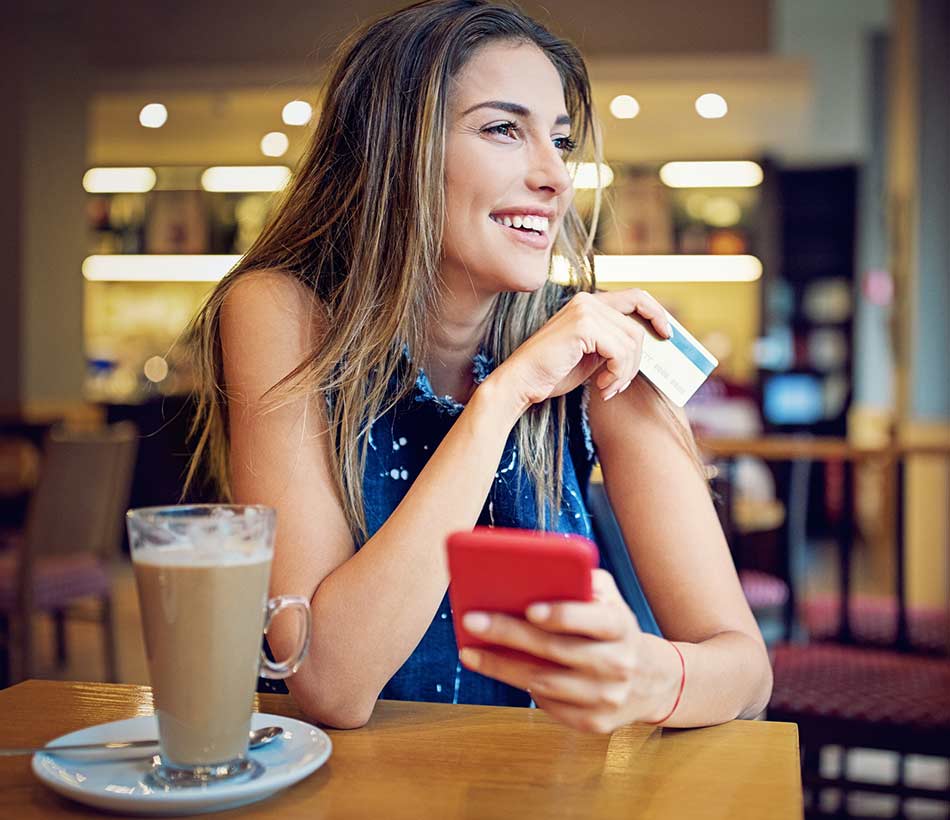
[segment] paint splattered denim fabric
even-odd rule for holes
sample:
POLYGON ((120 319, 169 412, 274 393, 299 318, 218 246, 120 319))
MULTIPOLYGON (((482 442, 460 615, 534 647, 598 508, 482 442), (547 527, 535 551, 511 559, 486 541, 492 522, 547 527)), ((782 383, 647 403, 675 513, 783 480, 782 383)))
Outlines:
MULTIPOLYGON (((440 397, 435 394, 424 372, 418 378, 413 394, 373 425, 364 480, 365 507, 369 533, 374 533, 388 518, 464 408, 450 397, 440 397)), ((419 645, 382 691, 382 698, 459 703, 519 706, 533 706, 528 693, 462 668, 458 661, 449 598, 446 594, 419 645)), ((568 446, 563 468, 563 502, 554 526, 558 532, 579 534, 594 539, 584 498, 595 456, 586 416, 586 398, 582 387, 568 395, 568 446)), ((506 444, 478 525, 532 529, 538 525, 534 486, 522 468, 515 438, 511 436, 506 444)), ((473 361, 474 381, 481 382, 494 367, 490 359, 480 352, 473 361)))
MULTIPOLYGON (((448 396, 436 396, 426 375, 420 372, 413 391, 370 427, 363 488, 368 537, 372 536, 390 516, 464 408, 448 396)), ((399 700, 515 706, 534 706, 530 696, 524 691, 463 668, 459 662, 448 595, 444 595, 434 619, 412 654, 386 685, 379 697, 399 700)), ((584 498, 595 456, 587 419, 585 390, 581 387, 568 395, 567 452, 563 461, 563 501, 553 529, 594 538, 584 498)), ((533 484, 523 469, 514 435, 507 441, 485 505, 477 524, 535 530, 538 524, 533 484)), ((473 359, 473 374, 477 384, 484 380, 494 365, 482 352, 473 359)), ((286 691, 280 681, 276 686, 266 685, 264 691, 286 691)), ((650 610, 644 598, 641 605, 650 610)), ((601 566, 606 566, 602 551, 601 566)))

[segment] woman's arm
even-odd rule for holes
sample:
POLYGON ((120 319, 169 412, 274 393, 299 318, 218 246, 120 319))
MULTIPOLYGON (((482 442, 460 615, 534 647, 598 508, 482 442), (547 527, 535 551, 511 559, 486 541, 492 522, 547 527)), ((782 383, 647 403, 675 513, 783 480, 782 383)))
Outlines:
MULTIPOLYGON (((592 433, 603 470, 605 486, 641 582, 663 634, 675 642, 685 658, 687 678, 681 701, 668 725, 678 727, 713 724, 738 717, 755 717, 765 708, 771 693, 771 668, 761 634, 746 601, 705 482, 681 442, 673 422, 643 377, 638 377, 630 389, 609 403, 593 396, 589 408, 592 433)), ((665 641, 643 635, 650 661, 678 683, 681 672, 678 658, 665 641)), ((676 411, 679 422, 689 429, 684 413, 676 411)))
MULTIPOLYGON (((357 553, 329 472, 327 422, 322 394, 261 414, 261 395, 303 360, 321 334, 321 316, 312 295, 294 280, 280 273, 256 273, 236 285, 226 300, 221 319, 221 335, 229 408, 232 483, 235 502, 269 504, 279 511, 271 584, 272 594, 300 594, 311 600, 313 639, 307 659, 287 684, 299 707, 313 719, 342 728, 360 726, 368 720, 380 690, 411 653, 434 616, 449 582, 442 543, 451 531, 472 528, 477 521, 509 433, 523 409, 486 379, 387 522, 357 553)), ((289 624, 276 620, 267 636, 278 659, 294 643, 289 624)))
MULTIPOLYGON (((450 532, 472 528, 479 516, 511 428, 529 405, 572 389, 599 370, 594 379, 605 397, 611 395, 631 380, 639 363, 639 325, 625 314, 635 312, 661 318, 662 310, 638 291, 576 296, 480 385, 388 521, 356 552, 329 469, 327 423, 323 396, 314 394, 263 414, 262 394, 302 362, 322 336, 323 313, 306 287, 280 272, 258 272, 238 283, 228 296, 221 315, 221 340, 229 406, 231 475, 235 501, 269 504, 279 512, 271 586, 273 594, 302 594, 311 601, 313 632, 310 654, 287 685, 301 709, 314 719, 339 727, 357 727, 368 720, 380 690, 410 655, 432 620, 449 582, 443 545, 450 532)), ((292 644, 289 625, 277 621, 267 635, 278 658, 292 644)), ((665 320, 655 317, 658 332, 664 330, 665 320)))

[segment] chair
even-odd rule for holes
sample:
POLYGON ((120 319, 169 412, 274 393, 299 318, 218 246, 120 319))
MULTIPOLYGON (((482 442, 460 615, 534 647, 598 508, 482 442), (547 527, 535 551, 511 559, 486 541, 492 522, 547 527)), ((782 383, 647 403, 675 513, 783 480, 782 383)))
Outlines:
POLYGON ((61 664, 66 658, 65 625, 67 617, 90 616, 102 624, 107 679, 117 678, 115 645, 113 636, 109 562, 118 553, 137 449, 137 429, 131 422, 123 422, 91 432, 78 432, 55 427, 46 438, 38 482, 29 500, 24 531, 0 558, 0 641, 6 642, 10 660, 9 678, 15 682, 33 674, 33 615, 40 612, 51 613, 56 626, 57 656, 61 664), (98 602, 93 612, 77 609, 84 598, 98 602))
MULTIPOLYGON (((717 466, 707 467, 714 504, 723 532, 737 568, 737 573, 744 596, 759 625, 765 639, 768 644, 776 633, 787 637, 787 630, 782 626, 787 620, 785 614, 790 598, 789 584, 780 576, 755 568, 743 567, 736 555, 736 546, 740 533, 740 526, 735 513, 737 506, 733 491, 734 469, 734 459, 725 459, 722 470, 717 466), (769 628, 774 623, 778 628, 769 628)), ((783 505, 777 504, 780 513, 778 524, 784 527, 785 515, 783 505)))
MULTIPOLYGON (((636 602, 634 610, 641 624, 653 629, 655 622, 652 612, 645 612, 640 605, 641 591, 621 530, 610 505, 601 477, 596 473, 588 487, 587 503, 592 517, 592 525, 596 541, 600 545, 604 558, 605 566, 613 575, 621 593, 628 602, 636 602)), ((757 617, 783 611, 788 599, 788 587, 782 580, 763 572, 755 570, 739 570, 739 577, 742 588, 753 612, 757 617)), ((717 513, 723 526, 727 541, 731 546, 733 534, 731 517, 725 512, 731 502, 730 487, 715 475, 711 480, 717 513)))
MULTIPOLYGON (((887 596, 857 595, 850 599, 849 615, 852 633, 857 643, 880 648, 888 648, 897 642, 898 605, 895 599, 887 596)), ((940 607, 907 607, 906 613, 909 643, 913 650, 922 654, 943 655, 948 654, 947 637, 950 633, 950 613, 940 607)), ((833 595, 815 595, 807 598, 802 605, 802 619, 810 641, 835 641, 839 631, 839 599, 833 595)))
POLYGON ((822 789, 833 786, 847 791, 869 791, 896 794, 899 798, 916 797, 950 801, 950 788, 932 789, 909 787, 904 780, 906 754, 922 754, 950 757, 950 657, 923 653, 911 642, 912 632, 905 600, 903 541, 903 461, 905 453, 897 452, 897 462, 897 590, 892 628, 879 631, 874 637, 893 636, 889 649, 871 648, 858 644, 868 630, 866 612, 858 629, 851 618, 856 611, 850 596, 850 557, 854 534, 853 499, 853 463, 846 462, 839 534, 842 591, 837 608, 837 634, 833 643, 783 644, 774 649, 774 685, 768 719, 798 723, 803 753, 803 783, 814 790, 813 817, 820 810, 822 789), (889 785, 848 780, 846 770, 836 779, 820 775, 820 749, 829 745, 890 750, 900 754, 898 783, 889 785))

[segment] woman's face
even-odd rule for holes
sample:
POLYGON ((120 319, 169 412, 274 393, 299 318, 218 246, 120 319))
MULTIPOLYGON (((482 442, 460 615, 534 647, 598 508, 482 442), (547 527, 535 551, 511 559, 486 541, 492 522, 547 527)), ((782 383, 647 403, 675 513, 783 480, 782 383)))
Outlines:
POLYGON ((559 75, 550 60, 536 46, 527 44, 496 43, 480 48, 455 80, 449 102, 446 139, 446 220, 443 237, 442 277, 450 292, 489 295, 504 291, 532 291, 545 284, 554 239, 573 196, 573 187, 563 159, 569 147, 571 130, 559 75))

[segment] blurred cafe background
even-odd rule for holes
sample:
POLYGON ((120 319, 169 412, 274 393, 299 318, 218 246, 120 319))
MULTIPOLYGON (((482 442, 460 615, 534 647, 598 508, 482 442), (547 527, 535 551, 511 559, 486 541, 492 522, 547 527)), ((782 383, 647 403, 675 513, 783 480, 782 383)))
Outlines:
MULTIPOLYGON (((936 0, 599 0, 524 2, 523 8, 578 44, 588 62, 604 135, 605 167, 577 166, 578 206, 589 213, 598 184, 606 196, 595 247, 601 287, 645 286, 718 357, 721 366, 688 406, 746 594, 773 651, 776 690, 767 718, 799 723, 808 815, 947 817, 950 804, 950 477, 950 1, 936 0)), ((0 685, 35 676, 148 683, 122 520, 126 507, 179 502, 192 406, 184 328, 209 291, 253 241, 319 118, 318 89, 328 54, 357 23, 400 4, 378 0, 336 3, 295 0, 174 2, 17 0, 4 4, 0 81, 6 124, 0 129, 2 286, 0 312, 0 685)))

